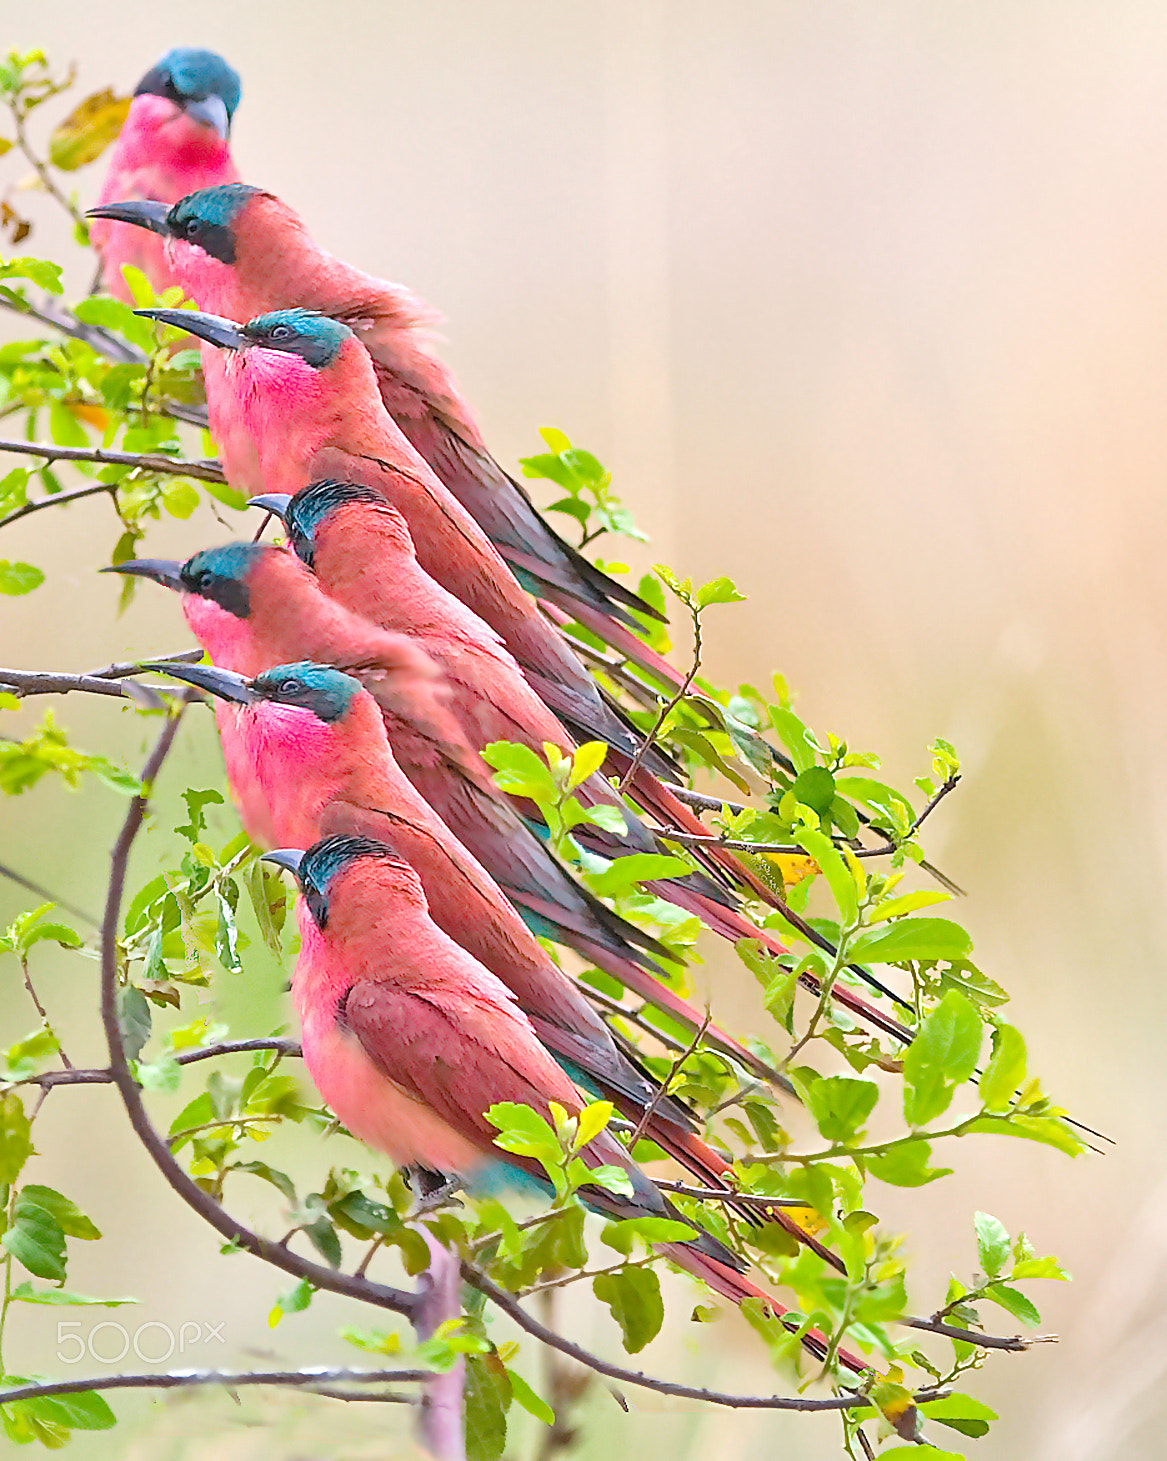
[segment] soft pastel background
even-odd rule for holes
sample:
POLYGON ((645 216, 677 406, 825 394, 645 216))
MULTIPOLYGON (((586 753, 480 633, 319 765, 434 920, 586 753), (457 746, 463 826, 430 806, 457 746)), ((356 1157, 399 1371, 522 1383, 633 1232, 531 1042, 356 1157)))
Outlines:
MULTIPOLYGON (((1111 1154, 1072 1162, 1041 1148, 985 1138, 953 1151, 959 1174, 923 1192, 878 1191, 889 1219, 908 1231, 920 1305, 975 1262, 969 1216, 978 1205, 1063 1257, 1077 1281, 1037 1295, 1060 1344, 995 1359, 977 1386, 1003 1417, 979 1453, 1009 1460, 1162 1456, 1167 1283, 1161 977, 1165 947, 1163 481, 1166 468, 1167 10, 1147 3, 837 4, 614 0, 590 6, 513 3, 121 3, 115 14, 73 4, 10 9, 5 41, 78 61, 83 88, 128 87, 172 43, 220 48, 245 77, 234 146, 244 174, 298 206, 323 244, 370 270, 406 281, 447 315, 450 357, 503 462, 537 448, 536 426, 554 422, 600 455, 653 540, 652 555, 698 577, 731 573, 750 601, 710 615, 708 669, 720 681, 785 672, 808 719, 881 751, 894 778, 918 774, 936 733, 963 751, 967 776, 930 828, 934 855, 972 894, 963 908, 983 966, 1009 988, 1035 1064, 1064 1103, 1118 1140, 1111 1154)), ((36 1180, 57 1181, 116 1236, 76 1253, 71 1286, 143 1298, 111 1319, 223 1322, 227 1345, 187 1351, 185 1363, 340 1357, 333 1330, 350 1312, 323 1300, 270 1334, 263 1318, 284 1281, 245 1258, 217 1263, 213 1240, 154 1179, 109 1094, 59 1091, 41 1119, 36 1180)), ((188 642, 174 602, 148 591, 118 620, 115 585, 92 574, 113 530, 99 499, 6 532, 3 553, 49 567, 50 581, 28 598, 2 601, 6 661, 75 670, 188 642)), ((130 1430, 74 1442, 77 1456, 276 1458, 402 1454, 404 1415, 251 1396, 156 1403, 116 1397, 130 1430)), ((631 1393, 628 1417, 601 1394, 590 1410, 580 1456, 644 1449, 711 1460, 836 1455, 832 1419, 694 1411, 631 1393)), ((46 786, 4 807, 3 857, 96 906, 121 800, 95 786, 73 796, 46 786)), ((646 1353, 646 1366, 741 1390, 770 1383, 741 1325, 728 1318, 715 1330, 678 1326, 646 1353)), ((43 950, 44 987, 81 1059, 98 1059, 91 970, 43 950)), ((138 761, 143 731, 110 701, 58 707, 81 743, 138 761)), ((27 1365, 58 1372, 53 1311, 17 1312, 7 1344, 27 1365)), ((168 776, 205 784, 217 774, 213 741, 194 715, 168 776)), ((755 1008, 734 960, 711 950, 710 977, 728 1021, 755 1008)), ((151 550, 186 552, 225 534, 209 519, 159 529, 151 550)), ((613 1344, 608 1317, 584 1294, 570 1320, 583 1341, 613 1344)), ((3 971, 5 1040, 31 1027, 12 965, 3 971)), ((39 225, 28 247, 65 249, 48 200, 24 196, 39 225)), ((279 975, 256 975, 262 1008, 276 1008, 279 975)), ((101 163, 78 179, 85 201, 97 195, 101 163)), ((535 1455, 529 1430, 508 1454, 535 1455)), ((5 915, 25 901, 0 886, 5 915)))

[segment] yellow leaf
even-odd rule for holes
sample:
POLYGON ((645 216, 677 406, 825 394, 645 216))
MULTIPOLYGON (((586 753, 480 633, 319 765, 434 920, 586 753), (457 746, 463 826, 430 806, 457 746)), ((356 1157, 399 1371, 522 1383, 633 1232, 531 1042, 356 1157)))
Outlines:
POLYGON ((85 98, 54 131, 50 139, 50 161, 63 171, 73 171, 95 160, 118 136, 123 126, 133 98, 117 98, 110 87, 85 98))
POLYGON ((777 854, 766 854, 766 859, 778 868, 784 888, 789 889, 805 879, 818 873, 820 869, 813 859, 805 855, 777 854))

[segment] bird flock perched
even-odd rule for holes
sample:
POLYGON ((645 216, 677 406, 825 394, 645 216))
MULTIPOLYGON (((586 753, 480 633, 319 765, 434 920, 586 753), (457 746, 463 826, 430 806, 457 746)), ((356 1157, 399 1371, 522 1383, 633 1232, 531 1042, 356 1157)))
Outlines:
MULTIPOLYGON (((731 1192, 730 1161, 702 1138, 687 1107, 666 1093, 540 940, 561 944, 693 1030, 760 1080, 777 1078, 766 1062, 696 1011, 663 976, 670 952, 587 890, 551 849, 532 800, 500 791, 481 752, 500 740, 572 757, 584 743, 600 743, 572 790, 590 814, 572 833, 585 851, 607 860, 667 852, 658 827, 703 835, 668 755, 645 739, 581 659, 563 626, 578 623, 667 696, 684 680, 639 632, 659 612, 580 554, 545 522, 520 484, 494 459, 430 336, 431 315, 412 294, 326 254, 286 202, 238 179, 228 141, 241 90, 236 72, 210 51, 173 50, 141 79, 91 220, 106 290, 128 301, 123 265, 141 268, 158 292, 176 283, 197 308, 142 311, 199 339, 211 431, 229 484, 281 521, 287 546, 241 541, 194 552, 185 562, 139 559, 115 567, 171 588, 210 664, 162 666, 213 697, 229 784, 248 834, 299 882, 302 946, 292 982, 307 1068, 326 1103, 353 1134, 401 1164, 470 1182, 500 1161, 539 1179, 538 1163, 495 1146, 486 1111, 501 1101, 576 1115, 598 1095, 706 1187, 731 1192)), ((728 940, 752 939, 777 956, 785 946, 744 910, 750 900, 786 911, 768 882, 725 847, 695 845, 687 874, 650 880, 645 887, 728 940)), ((610 1217, 677 1213, 612 1132, 604 1130, 582 1152, 589 1166, 621 1169, 624 1191, 589 1183, 580 1195, 610 1217)), ((787 1312, 745 1276, 743 1259, 701 1229, 664 1251, 724 1297, 787 1312)), ((857 1021, 906 1040, 910 1034, 886 1011, 842 984, 833 993, 857 1021)), ((767 1215, 830 1264, 839 1262, 802 1223, 778 1209, 767 1215)), ((822 1356, 826 1340, 811 1329, 803 1343, 822 1356)), ((842 1350, 840 1359, 859 1373, 867 1364, 842 1350)))

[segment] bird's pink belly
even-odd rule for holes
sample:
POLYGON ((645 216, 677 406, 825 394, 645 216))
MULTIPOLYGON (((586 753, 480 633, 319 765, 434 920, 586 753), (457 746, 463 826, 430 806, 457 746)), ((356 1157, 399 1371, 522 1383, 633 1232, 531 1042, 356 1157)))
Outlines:
POLYGON ((305 1062, 322 1098, 355 1137, 387 1155, 397 1164, 420 1163, 440 1171, 465 1175, 486 1164, 483 1154, 435 1114, 394 1084, 369 1060, 358 1039, 331 1023, 331 1015, 326 1029, 310 1017, 303 1022, 302 1033, 305 1062))

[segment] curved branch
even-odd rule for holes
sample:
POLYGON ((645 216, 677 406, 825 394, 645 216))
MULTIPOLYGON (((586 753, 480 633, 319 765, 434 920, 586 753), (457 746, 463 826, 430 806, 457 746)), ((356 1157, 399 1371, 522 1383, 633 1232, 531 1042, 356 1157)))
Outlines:
MULTIPOLYGON (((327 1367, 313 1367, 305 1370, 237 1372, 201 1370, 114 1375, 32 1383, 0 1391, 0 1405, 41 1397, 121 1389, 166 1389, 220 1384, 232 1388, 259 1385, 293 1387, 315 1390, 322 1384, 351 1383, 410 1383, 430 1380, 433 1372, 422 1370, 373 1370, 327 1367)), ((341 1390, 320 1391, 341 1400, 374 1398, 382 1400, 399 1400, 405 1398, 389 1395, 347 1394, 341 1390)))
POLYGON ((116 1008, 118 957, 117 927, 130 851, 143 822, 152 785, 172 745, 186 701, 167 722, 141 773, 142 793, 134 798, 112 853, 110 878, 102 929, 101 952, 101 1016, 110 1055, 109 1074, 121 1097, 133 1129, 165 1180, 193 1211, 233 1245, 318 1288, 342 1294, 412 1318, 417 1302, 416 1295, 331 1269, 301 1257, 245 1227, 188 1176, 148 1118, 136 1080, 130 1070, 116 1008))
MULTIPOLYGON (((97 483, 35 500, 12 512, 0 520, 0 527, 49 507, 64 505, 77 500, 104 494, 115 498, 117 490, 117 483, 97 483)), ((9 450, 10 446, 0 443, 0 450, 9 450)))
MULTIPOLYGON (((610 1363, 557 1334, 527 1313, 515 1297, 498 1286, 476 1267, 465 1260, 462 1264, 462 1279, 483 1294, 525 1331, 545 1344, 617 1383, 637 1386, 663 1394, 733 1408, 785 1410, 803 1412, 876 1408, 871 1400, 859 1394, 817 1398, 740 1395, 699 1388, 657 1378, 610 1363)), ((912 1399, 917 1403, 939 1398, 949 1392, 935 1389, 919 1391, 912 1399)))

